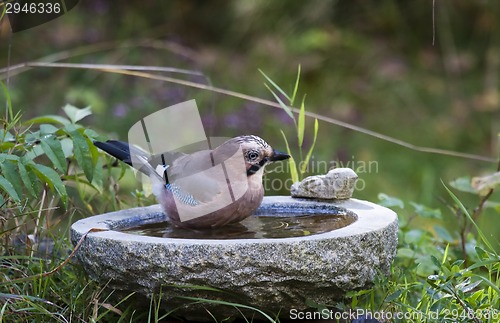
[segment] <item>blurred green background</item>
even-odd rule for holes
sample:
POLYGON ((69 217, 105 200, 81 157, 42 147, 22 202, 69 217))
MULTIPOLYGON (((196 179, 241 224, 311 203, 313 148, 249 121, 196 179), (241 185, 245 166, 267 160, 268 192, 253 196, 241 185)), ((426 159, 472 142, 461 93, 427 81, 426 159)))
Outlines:
MULTIPOLYGON (((259 68, 285 89, 292 90, 298 65, 302 68, 299 95, 307 94, 306 105, 307 110, 384 134, 412 144, 480 155, 495 159, 499 154, 500 108, 499 82, 500 70, 500 1, 442 0, 433 1, 360 0, 266 1, 186 0, 150 1, 123 3, 100 0, 85 0, 60 18, 34 28, 12 34, 7 19, 0 21, 0 68, 31 61, 154 66, 170 67, 200 72, 201 76, 172 73, 165 75, 272 100, 259 68)), ((83 121, 87 126, 112 138, 126 139, 128 128, 142 117, 165 107, 196 98, 208 136, 233 136, 252 133, 263 137, 274 147, 285 149, 280 128, 293 143, 295 132, 291 119, 281 110, 213 92, 135 76, 114 74, 96 70, 37 67, 22 71, 12 70, 7 82, 15 109, 23 111, 25 118, 52 113, 62 114, 61 107, 68 103, 81 107, 91 106, 95 114, 83 121)), ((420 152, 331 124, 320 122, 318 142, 313 161, 340 161, 358 171, 363 187, 355 193, 355 197, 376 201, 380 192, 434 207, 441 206, 438 197, 447 197, 442 184, 466 175, 475 176, 496 171, 495 163, 420 152), (370 168, 355 168, 371 164, 370 168)), ((312 142, 312 119, 307 119, 305 148, 312 142)), ((288 175, 277 170, 271 177, 285 179, 288 175)), ((477 201, 475 195, 460 195, 464 200, 477 201)), ((494 220, 493 214, 483 217, 484 224, 494 220)), ((287 193, 269 189, 267 194, 287 193)))

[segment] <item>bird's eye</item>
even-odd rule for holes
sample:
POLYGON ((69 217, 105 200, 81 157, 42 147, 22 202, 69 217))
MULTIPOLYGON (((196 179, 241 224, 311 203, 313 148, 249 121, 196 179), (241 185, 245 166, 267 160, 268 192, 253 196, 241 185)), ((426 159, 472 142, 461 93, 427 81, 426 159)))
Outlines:
POLYGON ((248 161, 254 161, 258 159, 259 155, 258 153, 254 151, 249 151, 251 152, 248 152, 246 156, 247 156, 248 161))

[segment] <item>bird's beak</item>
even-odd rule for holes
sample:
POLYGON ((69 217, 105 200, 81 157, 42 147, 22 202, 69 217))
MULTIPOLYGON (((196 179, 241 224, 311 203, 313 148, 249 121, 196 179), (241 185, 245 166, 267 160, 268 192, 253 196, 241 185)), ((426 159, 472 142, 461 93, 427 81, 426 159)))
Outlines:
POLYGON ((269 157, 269 161, 272 161, 270 162, 285 160, 291 157, 291 156, 287 154, 277 150, 273 150, 273 154, 269 157))

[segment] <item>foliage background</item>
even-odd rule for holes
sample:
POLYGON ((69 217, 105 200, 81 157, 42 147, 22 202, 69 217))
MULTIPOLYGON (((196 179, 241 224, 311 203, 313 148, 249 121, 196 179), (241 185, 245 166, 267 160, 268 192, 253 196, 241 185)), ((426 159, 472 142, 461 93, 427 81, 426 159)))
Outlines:
MULTIPOLYGON (((263 1, 193 0, 146 1, 125 4, 102 0, 85 0, 62 17, 32 29, 12 34, 7 19, 0 20, 0 68, 32 61, 153 66, 163 66, 199 72, 199 75, 166 74, 181 79, 208 84, 262 98, 272 99, 258 70, 262 70, 285 89, 292 90, 298 65, 302 68, 300 95, 307 94, 307 110, 372 130, 417 145, 480 155, 495 159, 499 156, 500 108, 499 82, 500 70, 500 3, 495 1, 441 0, 432 1, 362 0, 263 1)), ((160 109, 190 99, 196 99, 208 134, 212 136, 234 136, 244 133, 258 134, 276 147, 284 147, 280 129, 293 141, 294 135, 293 123, 284 111, 249 102, 241 99, 160 81, 93 70, 38 67, 23 71, 13 70, 6 81, 15 111, 21 111, 25 119, 47 114, 64 115, 61 108, 68 103, 81 108, 91 105, 93 114, 81 121, 84 126, 111 138, 125 139, 129 127, 142 117, 160 109)), ((405 200, 416 201, 431 208, 443 207, 443 199, 451 201, 441 183, 468 175, 475 176, 494 172, 495 163, 420 152, 334 125, 321 122, 313 161, 350 161, 353 168, 376 161, 377 167, 369 170, 356 169, 367 187, 356 192, 356 197, 376 201, 380 192, 405 200)), ((498 237, 495 211, 488 209, 478 221, 487 236, 498 237)), ((413 226, 432 231, 436 220, 429 218, 413 218, 412 212, 400 212, 403 225, 411 218, 413 226)), ((80 205, 71 221, 118 205, 99 206, 80 205)), ((442 224, 452 232, 461 225, 451 213, 444 213, 442 224)), ((133 178, 120 182, 119 191, 125 195, 134 190, 133 178)), ((460 193, 460 198, 467 206, 478 202, 474 194, 460 193)), ((311 143, 313 120, 307 119, 305 147, 311 143)), ((286 194, 286 189, 271 190, 266 194, 286 194)), ((272 174, 285 179, 289 174, 272 174)), ((494 193, 491 200, 498 200, 498 193, 494 193)))
MULTIPOLYGON (((142 1, 124 5, 102 0, 88 0, 80 3, 67 14, 49 23, 11 35, 6 18, 0 26, 0 59, 3 67, 36 60, 81 63, 165 66, 200 71, 204 76, 174 75, 175 77, 201 82, 259 97, 273 99, 264 87, 259 68, 284 88, 292 88, 298 63, 302 66, 301 93, 307 93, 307 109, 421 146, 427 146, 471 153, 496 158, 498 154, 499 110, 498 82, 500 65, 498 26, 499 4, 493 1, 436 1, 434 14, 432 2, 385 1, 194 1, 142 1)), ((81 107, 91 106, 95 114, 85 124, 112 137, 125 138, 128 127, 141 117, 159 109, 192 98, 197 99, 208 135, 233 136, 243 133, 256 133, 269 140, 273 146, 282 146, 279 129, 292 136, 291 122, 284 112, 239 99, 158 81, 91 70, 56 69, 39 67, 10 77, 8 82, 14 106, 28 117, 49 113, 61 113, 61 107, 68 103, 81 107)), ((417 152, 336 126, 321 123, 315 160, 363 162, 377 161, 378 169, 360 174, 367 188, 357 193, 358 197, 372 200, 380 192, 420 201, 425 204, 436 205, 436 196, 442 194, 440 180, 448 181, 466 174, 479 174, 495 169, 493 164, 417 152)))

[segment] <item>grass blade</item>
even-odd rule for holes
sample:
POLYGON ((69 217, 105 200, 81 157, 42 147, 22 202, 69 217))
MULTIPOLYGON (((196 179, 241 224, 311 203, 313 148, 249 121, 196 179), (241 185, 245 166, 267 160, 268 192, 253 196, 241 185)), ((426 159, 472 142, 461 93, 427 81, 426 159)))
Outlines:
POLYGON ((319 128, 318 119, 315 119, 314 128, 314 135, 313 142, 309 149, 307 154, 301 166, 300 172, 302 173, 300 174, 304 174, 307 168, 308 163, 313 152, 316 142, 319 128))
POLYGON ((294 121, 295 123, 295 118, 293 113, 289 106, 287 106, 275 92, 266 84, 265 83, 266 88, 270 91, 283 110, 288 114, 290 118, 292 118, 294 121))
POLYGON ((272 86, 277 90, 285 97, 291 102, 292 101, 290 97, 269 77, 261 70, 259 68, 259 71, 272 86))
POLYGON ((290 101, 290 105, 293 106, 298 90, 299 83, 301 71, 301 66, 299 63, 298 68, 297 75, 293 91, 290 101))
POLYGON ((450 196, 470 222, 471 222, 477 231, 480 237, 483 241, 485 245, 489 248, 491 252, 495 252, 495 250, 486 237, 482 231, 473 219, 468 211, 462 203, 458 198, 446 185, 442 180, 442 183, 445 188, 450 196))
POLYGON ((271 322, 275 322, 275 320, 270 316, 261 310, 257 308, 250 306, 247 305, 230 302, 219 300, 214 300, 202 298, 192 297, 179 297, 181 298, 194 301, 200 303, 204 303, 222 305, 231 306, 237 308, 249 309, 259 313, 271 322))
MULTIPOLYGON (((7 111, 8 115, 7 115, 10 119, 11 121, 14 117, 13 114, 12 103, 10 95, 8 89, 4 83, 5 82, 0 81, 0 84, 2 88, 6 98, 7 106, 7 111)), ((1 22, 1 17, 0 20, 1 22)), ((5 11, 5 8, 4 9, 5 11)), ((3 17, 3 14, 2 15, 3 17)))
POLYGON ((298 147, 302 147, 304 137, 305 129, 305 98, 306 96, 304 94, 300 108, 299 113, 297 125, 298 147))
POLYGON ((287 153, 292 157, 288 159, 288 164, 289 162, 291 176, 292 180, 294 183, 299 181, 299 178, 297 170, 296 164, 290 150, 288 142, 284 133, 281 129, 280 130, 285 142, 287 153))

